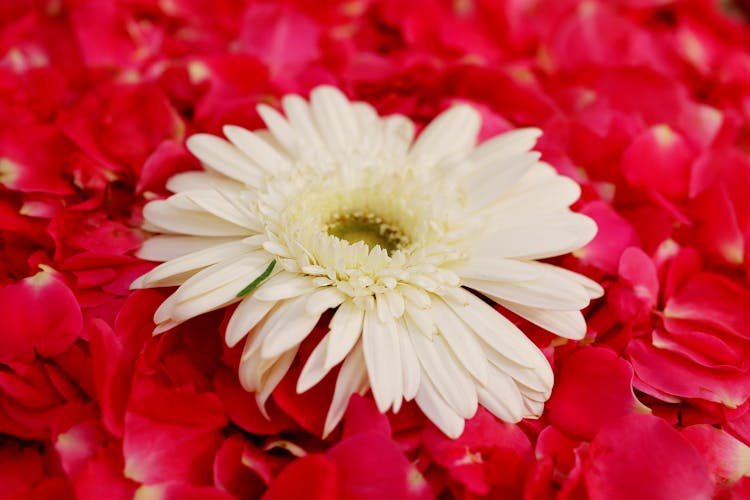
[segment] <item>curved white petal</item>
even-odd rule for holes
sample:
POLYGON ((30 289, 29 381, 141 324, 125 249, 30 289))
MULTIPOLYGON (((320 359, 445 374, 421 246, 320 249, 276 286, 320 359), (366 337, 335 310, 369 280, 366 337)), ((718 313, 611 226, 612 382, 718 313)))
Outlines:
POLYGON ((449 156, 458 153, 466 153, 475 145, 481 122, 478 112, 468 105, 457 105, 441 113, 423 130, 409 152, 409 157, 417 163, 426 164, 435 164, 449 156))
POLYGON ((248 161, 244 155, 230 143, 218 137, 207 134, 197 134, 187 138, 186 147, 208 167, 216 172, 249 186, 258 187, 263 184, 263 174, 253 162, 248 161))
POLYGON ((361 342, 352 349, 351 353, 344 362, 337 378, 332 401, 324 425, 323 437, 328 436, 340 421, 344 414, 348 404, 351 395, 355 393, 363 393, 368 389, 367 375, 363 350, 361 342))

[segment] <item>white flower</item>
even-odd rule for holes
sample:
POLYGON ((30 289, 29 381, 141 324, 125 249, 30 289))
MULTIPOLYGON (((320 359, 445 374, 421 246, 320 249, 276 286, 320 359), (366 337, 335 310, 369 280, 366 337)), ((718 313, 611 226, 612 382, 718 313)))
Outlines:
POLYGON ((442 113, 414 140, 414 123, 402 116, 379 117, 369 104, 349 101, 334 87, 317 87, 308 102, 295 94, 282 99, 285 117, 263 104, 257 109, 269 129, 252 132, 232 125, 223 129, 229 141, 202 133, 188 138, 187 147, 205 164, 206 171, 177 174, 167 182, 173 196, 144 206, 145 229, 162 234, 145 241, 140 257, 165 262, 137 280, 133 287, 180 286, 155 312, 156 334, 203 313, 240 302, 226 328, 226 341, 231 347, 246 337, 239 373, 244 388, 254 392, 261 408, 290 366, 301 344, 327 310, 333 310, 328 332, 305 363, 296 388, 300 393, 317 384, 334 366, 341 365, 325 427, 326 435, 340 421, 352 393, 371 390, 379 411, 398 411, 403 401, 414 399, 422 410, 448 436, 458 437, 479 403, 507 423, 541 414, 554 380, 546 358, 519 329, 469 288, 536 324, 566 338, 580 339, 587 329, 580 310, 603 292, 595 282, 569 271, 536 260, 574 251, 591 240, 597 230, 594 221, 567 208, 581 195, 579 186, 542 162, 532 148, 541 131, 521 128, 475 146, 481 119, 473 108, 460 104, 442 113))

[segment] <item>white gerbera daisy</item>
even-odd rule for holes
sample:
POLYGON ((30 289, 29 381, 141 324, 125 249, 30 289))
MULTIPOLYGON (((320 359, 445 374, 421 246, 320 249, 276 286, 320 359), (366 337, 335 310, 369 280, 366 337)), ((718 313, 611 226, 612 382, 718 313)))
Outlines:
POLYGON ((327 310, 334 309, 327 333, 306 362, 297 383, 298 393, 315 385, 333 368, 341 364, 324 432, 329 433, 341 419, 352 393, 371 390, 379 411, 398 411, 403 401, 412 399, 447 436, 458 437, 479 403, 507 423, 541 415, 554 379, 546 358, 518 328, 470 289, 540 326, 566 338, 582 338, 586 329, 581 310, 602 293, 597 283, 572 272, 535 260, 574 251, 591 240, 597 230, 593 220, 568 209, 581 193, 578 185, 542 162, 532 148, 541 131, 524 128, 498 136, 475 148, 481 118, 471 106, 457 105, 438 116, 414 141, 414 123, 402 116, 380 117, 367 103, 351 102, 334 87, 317 87, 308 102, 293 94, 281 100, 285 116, 262 104, 258 109, 268 129, 252 132, 232 125, 223 128, 229 141, 202 133, 188 138, 187 148, 205 163, 206 171, 183 173, 170 178, 167 187, 176 194, 144 206, 145 229, 162 234, 145 241, 140 257, 165 262, 137 280, 133 287, 179 286, 155 312, 156 334, 203 313, 239 302, 225 330, 229 347, 246 338, 239 373, 244 388, 254 392, 261 408, 290 366, 301 344, 327 310))

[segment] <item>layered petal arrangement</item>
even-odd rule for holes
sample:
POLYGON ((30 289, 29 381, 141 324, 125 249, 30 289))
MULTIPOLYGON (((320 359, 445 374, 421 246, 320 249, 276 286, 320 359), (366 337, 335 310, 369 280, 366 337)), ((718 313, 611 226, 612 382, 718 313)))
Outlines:
POLYGON ((254 392, 261 408, 290 368, 301 344, 329 310, 329 329, 308 358, 296 384, 303 393, 340 365, 324 431, 327 435, 342 419, 351 395, 371 390, 379 411, 399 411, 404 401, 413 400, 446 435, 457 438, 480 404, 507 423, 540 415, 553 386, 553 373, 544 355, 492 302, 562 337, 579 340, 587 330, 581 310, 603 293, 599 284, 580 275, 538 260, 573 252, 592 240, 598 228, 591 218, 568 209, 580 197, 580 186, 543 162, 533 148, 541 132, 533 128, 517 129, 477 144, 481 115, 469 105, 457 105, 442 113, 415 137, 415 124, 402 115, 380 117, 367 102, 350 102, 339 90, 325 85, 312 90, 309 102, 294 94, 282 99, 283 114, 263 104, 257 108, 268 129, 251 131, 229 124, 222 129, 227 139, 200 133, 187 139, 188 149, 201 160, 206 170, 175 174, 166 185, 175 194, 144 206, 145 229, 158 234, 145 241, 138 256, 162 263, 133 283, 134 288, 178 286, 153 315, 157 334, 204 313, 238 303, 226 328, 226 343, 231 347, 246 339, 238 374, 245 389, 254 392))

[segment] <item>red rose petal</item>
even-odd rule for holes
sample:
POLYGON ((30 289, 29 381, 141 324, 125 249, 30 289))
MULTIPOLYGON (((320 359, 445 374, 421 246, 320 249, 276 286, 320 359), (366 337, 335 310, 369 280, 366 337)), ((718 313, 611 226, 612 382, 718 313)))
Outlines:
POLYGON ((699 452, 707 462, 717 483, 725 481, 732 483, 736 482, 743 476, 750 476, 750 447, 744 444, 723 431, 707 424, 690 426, 682 430, 682 434, 699 452))
POLYGON ((673 296, 668 300, 664 311, 666 328, 670 329, 670 318, 699 321, 746 339, 750 339, 750 290, 721 275, 717 274, 704 272, 695 275, 673 296))
POLYGON ((379 412, 374 402, 371 398, 366 398, 357 394, 353 394, 350 399, 349 404, 344 417, 344 426, 341 440, 363 432, 375 432, 391 437, 391 429, 389 421, 387 417, 379 412))
POLYGON ((536 443, 534 468, 527 487, 526 494, 531 493, 533 498, 555 498, 557 493, 557 498, 583 498, 585 494, 583 480, 583 461, 587 448, 587 444, 570 438, 549 425, 540 432, 536 443))
POLYGON ((454 440, 447 437, 433 426, 426 427, 423 436, 425 449, 435 462, 446 469, 452 478, 465 486, 470 491, 480 494, 488 494, 492 488, 499 487, 509 496, 520 493, 522 487, 521 480, 530 462, 532 453, 531 444, 528 438, 518 426, 501 422, 480 406, 475 416, 466 422, 465 430, 460 437, 454 440))
POLYGON ((667 394, 687 398, 703 399, 724 404, 730 407, 737 407, 750 397, 750 373, 726 369, 722 370, 710 368, 694 363, 684 357, 650 345, 647 340, 642 337, 631 342, 627 350, 637 377, 641 379, 648 385, 667 394))
POLYGON ((652 127, 635 138, 631 145, 623 152, 622 163, 622 168, 628 181, 635 186, 652 189, 670 198, 681 198, 687 196, 690 177, 690 163, 694 154, 681 134, 663 123, 652 127))
POLYGON ((139 378, 134 381, 125 421, 123 443, 126 476, 142 483, 155 484, 171 480, 189 482, 195 484, 209 484, 213 475, 213 462, 215 454, 221 443, 221 431, 227 422, 221 403, 214 394, 195 392, 186 388, 165 388, 146 378, 139 378))
POLYGON ((627 361, 608 348, 600 347, 591 347, 581 349, 570 356, 566 361, 559 374, 551 397, 547 404, 550 421, 556 428, 572 437, 584 440, 591 440, 605 423, 617 417, 639 412, 649 412, 647 408, 636 399, 632 388, 633 368, 627 361))
POLYGON ((242 436, 236 434, 226 439, 217 453, 214 464, 214 482, 218 488, 229 493, 238 498, 258 498, 265 487, 263 481, 249 468, 242 461, 243 450, 246 443, 242 436))
POLYGON ((621 256, 625 249, 631 246, 639 246, 637 233, 628 221, 624 218, 610 205, 601 201, 595 201, 584 206, 579 212, 590 217, 596 222, 599 229, 595 238, 582 248, 573 253, 586 263, 599 268, 611 274, 616 274, 621 256))
POLYGON ((182 483, 166 483, 168 484, 147 485, 143 485, 136 490, 134 498, 138 499, 142 498, 147 499, 172 500, 236 500, 235 496, 211 486, 198 486, 182 483))
POLYGON ((226 368, 221 368, 215 373, 213 381, 217 396, 221 399, 231 420, 244 430, 253 434, 262 435, 276 434, 283 431, 297 428, 296 424, 282 411, 278 407, 273 398, 265 404, 270 420, 261 413, 253 394, 244 390, 239 383, 237 374, 226 368))
POLYGON ((337 472, 337 490, 339 500, 354 499, 359 500, 389 498, 426 498, 430 497, 429 488, 420 473, 409 463, 404 455, 394 442, 381 434, 372 432, 363 432, 338 443, 327 452, 326 458, 335 464, 337 472))
POLYGON ((52 270, 46 268, 35 275, 19 282, 0 287, 0 315, 5 323, 0 331, 0 360, 5 361, 34 359, 34 350, 45 356, 53 356, 66 350, 82 332, 82 316, 80 307, 72 291, 63 281, 57 278, 52 270))
POLYGON ((0 483, 2 487, 2 495, 13 498, 23 498, 24 494, 28 495, 35 483, 43 478, 43 463, 38 451, 30 447, 22 447, 18 444, 7 440, 0 447, 0 483))
POLYGON ((282 470, 270 485, 264 497, 265 500, 284 500, 298 498, 303 498, 313 500, 328 500, 337 497, 337 481, 338 477, 336 464, 324 456, 317 454, 311 454, 294 461, 282 470))
POLYGON ((667 499, 690 498, 711 498, 713 487, 707 464, 692 445, 662 419, 648 415, 630 415, 609 422, 603 426, 591 445, 584 472, 587 491, 592 498, 604 498, 611 500, 641 498, 667 499))

